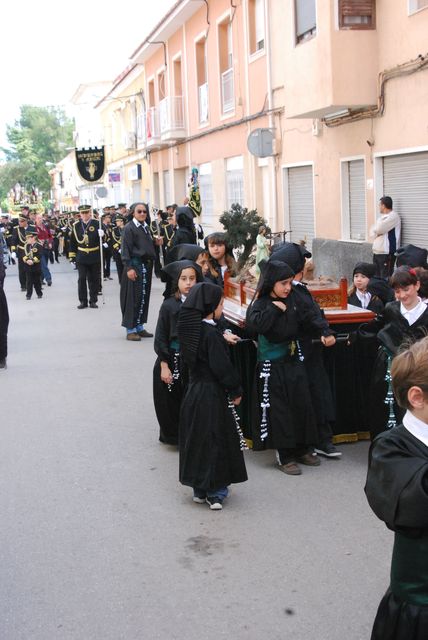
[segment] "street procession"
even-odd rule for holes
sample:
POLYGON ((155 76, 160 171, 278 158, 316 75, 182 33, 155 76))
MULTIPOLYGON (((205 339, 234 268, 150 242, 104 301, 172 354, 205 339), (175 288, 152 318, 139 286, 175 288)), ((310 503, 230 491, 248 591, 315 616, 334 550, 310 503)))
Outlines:
POLYGON ((15 97, 0 116, 0 378, 2 560, 0 640, 258 640, 262 638, 304 640, 428 640, 428 128, 426 123, 428 2, 424 0, 163 0, 149 8, 130 0, 110 14, 78 1, 68 27, 81 31, 82 12, 111 39, 107 57, 56 49, 51 70, 59 83, 42 91, 38 82, 16 83, 24 58, 16 54, 16 75, 5 69, 3 83, 15 97))

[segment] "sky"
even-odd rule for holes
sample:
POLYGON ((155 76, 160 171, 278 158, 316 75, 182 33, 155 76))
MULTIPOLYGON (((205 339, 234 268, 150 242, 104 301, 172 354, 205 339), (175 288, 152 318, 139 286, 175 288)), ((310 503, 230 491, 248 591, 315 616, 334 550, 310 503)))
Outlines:
POLYGON ((1 11, 2 25, 0 36, 0 146, 6 146, 6 124, 13 124, 19 116, 20 105, 25 104, 40 106, 66 106, 80 83, 104 80, 113 80, 129 64, 129 57, 173 4, 176 0, 125 0, 115 3, 109 3, 104 0, 42 0, 38 2, 31 0, 4 0, 1 11))

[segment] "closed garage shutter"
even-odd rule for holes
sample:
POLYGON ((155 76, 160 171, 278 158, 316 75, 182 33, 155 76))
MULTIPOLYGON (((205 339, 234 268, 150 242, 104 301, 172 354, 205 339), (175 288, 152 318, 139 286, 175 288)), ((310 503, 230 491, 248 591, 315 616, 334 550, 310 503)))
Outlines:
POLYGON ((300 243, 303 239, 310 250, 314 236, 314 215, 313 192, 313 173, 312 166, 305 166, 301 167, 294 167, 286 169, 288 176, 288 208, 291 234, 286 237, 293 242, 300 243))
POLYGON ((364 160, 355 160, 349 162, 349 203, 350 225, 350 238, 356 240, 365 240, 366 216, 365 191, 364 160))
POLYGON ((428 152, 383 157, 384 194, 393 197, 393 209, 401 216, 402 230, 401 244, 411 244, 428 248, 428 152))

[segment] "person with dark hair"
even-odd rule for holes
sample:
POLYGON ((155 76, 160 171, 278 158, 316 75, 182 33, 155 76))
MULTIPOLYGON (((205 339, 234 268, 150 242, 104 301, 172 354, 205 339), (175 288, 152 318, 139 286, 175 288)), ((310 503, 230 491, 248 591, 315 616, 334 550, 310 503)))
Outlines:
POLYGON ((242 391, 239 379, 231 363, 226 342, 215 324, 221 316, 223 307, 223 293, 221 287, 205 282, 194 285, 181 307, 178 323, 178 338, 181 356, 189 369, 189 383, 182 404, 179 429, 180 467, 180 482, 193 488, 193 500, 197 503, 207 502, 211 510, 221 510, 230 484, 243 482, 247 480, 243 451, 246 446, 235 407, 240 404, 242 391))
POLYGON ((420 286, 419 291, 419 295, 422 301, 426 304, 428 304, 428 269, 420 267, 416 267, 415 270, 420 286))
POLYGON ((407 244, 399 248, 396 252, 396 267, 404 266, 413 267, 413 268, 420 267, 426 269, 428 268, 427 259, 428 254, 428 250, 424 248, 421 248, 411 244, 407 244))
POLYGON ((247 310, 246 321, 247 329, 257 334, 257 364, 255 380, 256 389, 255 398, 257 405, 254 409, 252 431, 253 446, 255 450, 276 449, 279 469, 287 475, 301 475, 301 469, 297 462, 311 466, 318 466, 321 462, 313 450, 318 440, 316 420, 312 404, 303 353, 298 339, 300 328, 295 294, 292 289, 294 270, 286 263, 272 259, 261 264, 261 275, 254 298, 247 310))
POLYGON ((381 277, 386 278, 390 277, 393 271, 395 262, 395 253, 400 244, 401 222, 400 218, 397 213, 393 211, 393 204, 392 199, 388 196, 383 196, 380 200, 379 204, 380 216, 371 229, 371 234, 374 239, 372 250, 373 250, 373 262, 376 267, 376 274, 381 277))
POLYGON ((132 341, 139 341, 143 338, 154 336, 143 327, 147 321, 150 298, 153 264, 155 257, 155 244, 160 243, 160 239, 154 241, 150 229, 150 222, 148 205, 142 201, 131 204, 130 211, 133 218, 124 228, 121 249, 121 256, 124 267, 124 271, 121 282, 120 299, 122 314, 122 325, 126 330, 127 334, 126 339, 132 341))
POLYGON ((368 290, 368 286, 371 278, 375 277, 376 267, 372 263, 358 262, 353 271, 353 285, 348 292, 348 304, 372 311, 377 314, 382 313, 384 309, 384 305, 380 298, 368 290))
POLYGON ((227 235, 223 232, 214 232, 205 237, 204 242, 209 254, 210 269, 206 276, 215 284, 224 287, 224 278, 226 271, 230 276, 234 276, 236 272, 236 263, 232 254, 232 250, 227 241, 227 235))
POLYGON ((124 226, 124 219, 123 215, 118 213, 115 217, 115 225, 112 229, 112 253, 116 266, 119 283, 120 284, 122 279, 123 271, 123 263, 121 257, 121 248, 122 238, 124 226))
POLYGON ((163 443, 178 445, 178 428, 181 402, 184 392, 186 375, 180 355, 180 347, 177 335, 177 322, 180 309, 191 289, 198 282, 202 282, 203 278, 200 268, 193 262, 189 260, 180 260, 164 267, 163 273, 171 282, 171 295, 163 303, 160 309, 155 334, 154 349, 158 357, 153 368, 153 395, 155 409, 160 428, 159 440, 163 443))
POLYGON ((375 320, 362 327, 364 335, 376 334, 380 346, 374 367, 369 393, 369 409, 370 431, 373 438, 388 427, 393 426, 402 419, 402 412, 395 402, 389 386, 390 378, 389 370, 392 358, 396 355, 403 344, 420 340, 428 333, 428 306, 424 304, 419 296, 420 283, 413 268, 401 267, 394 272, 390 281, 395 293, 396 300, 387 304, 383 314, 378 316, 375 320))
POLYGON ((390 368, 394 394, 404 414, 400 425, 379 435, 372 443, 369 454, 369 463, 365 491, 371 509, 394 533, 394 544, 392 556, 389 588, 380 603, 372 630, 371 640, 426 640, 428 633, 428 385, 428 337, 425 337, 395 357, 390 368))
POLYGON ((26 278, 25 265, 23 261, 25 243, 26 243, 25 233, 28 226, 28 219, 22 212, 18 219, 18 224, 14 229, 12 233, 11 248, 11 254, 13 259, 17 258, 18 266, 18 273, 21 291, 26 291, 26 278))
POLYGON ((175 214, 176 222, 175 232, 170 245, 170 249, 177 245, 185 243, 190 244, 196 244, 196 232, 194 224, 194 214, 190 207, 186 206, 177 207, 175 214))
POLYGON ((78 292, 79 302, 78 309, 84 309, 88 307, 88 288, 89 290, 89 308, 97 308, 98 294, 101 283, 101 264, 100 241, 104 234, 99 221, 92 217, 91 205, 81 205, 78 207, 80 218, 72 226, 70 236, 70 240, 68 256, 71 262, 75 261, 78 271, 78 292))

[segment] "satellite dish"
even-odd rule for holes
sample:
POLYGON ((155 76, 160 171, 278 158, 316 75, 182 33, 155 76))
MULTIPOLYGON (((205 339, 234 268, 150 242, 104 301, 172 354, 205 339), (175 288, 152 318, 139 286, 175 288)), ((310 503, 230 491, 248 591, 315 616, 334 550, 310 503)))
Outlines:
POLYGON ((259 128, 250 133, 247 140, 247 146, 250 153, 255 156, 261 158, 267 157, 275 155, 274 150, 274 145, 275 137, 273 129, 265 128, 259 128))
POLYGON ((101 186, 96 189, 96 194, 98 198, 103 198, 107 197, 108 193, 108 191, 106 187, 105 186, 101 186))

